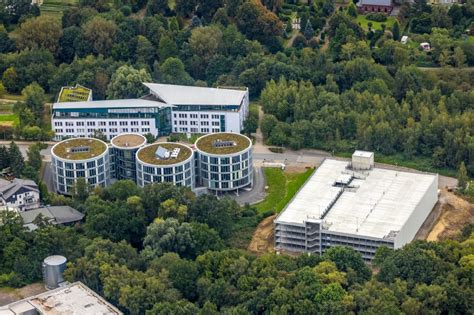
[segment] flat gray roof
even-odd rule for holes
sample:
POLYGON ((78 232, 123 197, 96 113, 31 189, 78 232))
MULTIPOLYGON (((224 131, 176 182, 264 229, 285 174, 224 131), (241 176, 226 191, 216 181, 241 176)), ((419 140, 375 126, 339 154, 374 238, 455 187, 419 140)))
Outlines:
POLYGON ((37 310, 40 314, 49 315, 81 315, 85 314, 104 315, 121 315, 123 313, 81 282, 76 282, 51 291, 47 291, 38 295, 27 298, 23 300, 0 307, 0 314, 16 314, 12 311, 26 311, 37 310))
POLYGON ((176 105, 240 105, 248 90, 243 90, 219 88, 213 88, 189 86, 175 85, 151 83, 143 83, 153 93, 169 104, 176 105))
POLYGON ((437 190, 437 175, 412 173, 375 168, 369 171, 356 172, 346 169, 348 162, 330 159, 326 159, 308 180, 274 222, 279 223, 302 224, 306 221, 322 219, 324 227, 330 231, 379 238, 386 236, 392 231, 399 231, 413 212, 420 201, 435 181, 437 190), (323 218, 323 213, 337 197, 342 188, 334 186, 334 182, 347 182, 353 175, 360 178, 353 178, 350 185, 354 189, 346 189, 340 196, 323 218))
POLYGON ((69 102, 62 102, 53 104, 53 109, 81 109, 88 108, 92 109, 103 108, 145 108, 149 107, 153 108, 156 107, 160 108, 165 107, 171 107, 170 105, 160 102, 141 99, 121 99, 119 100, 107 100, 91 101, 69 102))

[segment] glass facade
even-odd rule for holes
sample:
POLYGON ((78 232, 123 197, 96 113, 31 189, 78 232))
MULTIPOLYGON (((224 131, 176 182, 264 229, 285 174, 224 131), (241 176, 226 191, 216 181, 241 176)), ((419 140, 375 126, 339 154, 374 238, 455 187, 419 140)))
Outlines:
POLYGON ((139 160, 137 160, 137 168, 136 172, 137 176, 137 184, 142 187, 145 185, 153 183, 159 183, 166 182, 171 183, 177 186, 183 186, 193 188, 195 183, 194 176, 194 159, 192 155, 191 158, 181 164, 175 165, 153 165, 145 164, 139 160))
POLYGON ((252 150, 250 149, 228 156, 222 157, 210 156, 203 152, 199 153, 199 173, 200 182, 209 189, 219 191, 227 191, 245 187, 253 183, 253 171, 252 150))
POLYGON ((53 175, 53 181, 57 192, 62 194, 71 195, 74 193, 74 186, 78 178, 84 178, 88 184, 92 187, 100 186, 105 187, 110 184, 111 172, 108 149, 105 153, 95 158, 85 161, 79 161, 64 160, 54 155, 52 157, 52 164, 51 164, 53 175))

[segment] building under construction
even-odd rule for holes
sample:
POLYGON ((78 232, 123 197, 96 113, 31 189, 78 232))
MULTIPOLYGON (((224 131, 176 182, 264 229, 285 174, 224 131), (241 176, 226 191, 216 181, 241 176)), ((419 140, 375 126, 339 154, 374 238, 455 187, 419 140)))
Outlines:
POLYGON ((438 174, 400 172, 396 170, 374 168, 374 156, 372 152, 355 151, 351 162, 330 159, 326 159, 308 180, 275 221, 275 246, 277 250, 296 252, 322 253, 328 248, 335 246, 348 246, 361 253, 364 259, 371 260, 377 248, 383 245, 392 248, 399 248, 413 240, 417 232, 438 200, 438 174))

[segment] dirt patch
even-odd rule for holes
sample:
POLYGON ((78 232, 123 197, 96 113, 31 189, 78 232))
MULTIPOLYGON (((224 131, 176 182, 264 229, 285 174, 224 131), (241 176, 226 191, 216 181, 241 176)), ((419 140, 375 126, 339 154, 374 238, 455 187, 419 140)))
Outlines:
POLYGON ((474 205, 463 199, 453 193, 449 192, 445 189, 442 189, 439 201, 440 205, 440 214, 435 224, 426 237, 426 240, 433 241, 452 239, 457 237, 464 226, 470 223, 474 223, 474 205))
POLYGON ((297 174, 305 172, 307 168, 304 166, 286 166, 285 169, 285 173, 290 174, 297 174))
POLYGON ((0 306, 12 303, 19 300, 45 292, 46 290, 43 283, 34 283, 17 289, 11 288, 0 288, 0 306))
POLYGON ((260 222, 253 234, 252 239, 248 247, 248 250, 254 253, 258 254, 262 254, 270 252, 274 252, 274 235, 273 222, 277 214, 266 218, 260 222))

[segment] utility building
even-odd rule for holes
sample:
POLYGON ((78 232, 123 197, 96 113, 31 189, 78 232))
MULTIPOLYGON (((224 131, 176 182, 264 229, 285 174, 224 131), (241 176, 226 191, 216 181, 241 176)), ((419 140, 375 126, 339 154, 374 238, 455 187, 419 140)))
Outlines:
POLYGON ((382 245, 392 248, 399 248, 413 240, 419 229, 437 202, 438 174, 410 173, 373 167, 373 152, 355 152, 352 163, 344 161, 326 159, 275 220, 275 246, 277 250, 296 252, 322 253, 328 248, 335 246, 348 246, 361 253, 364 259, 369 260, 373 259, 376 249, 382 245))

